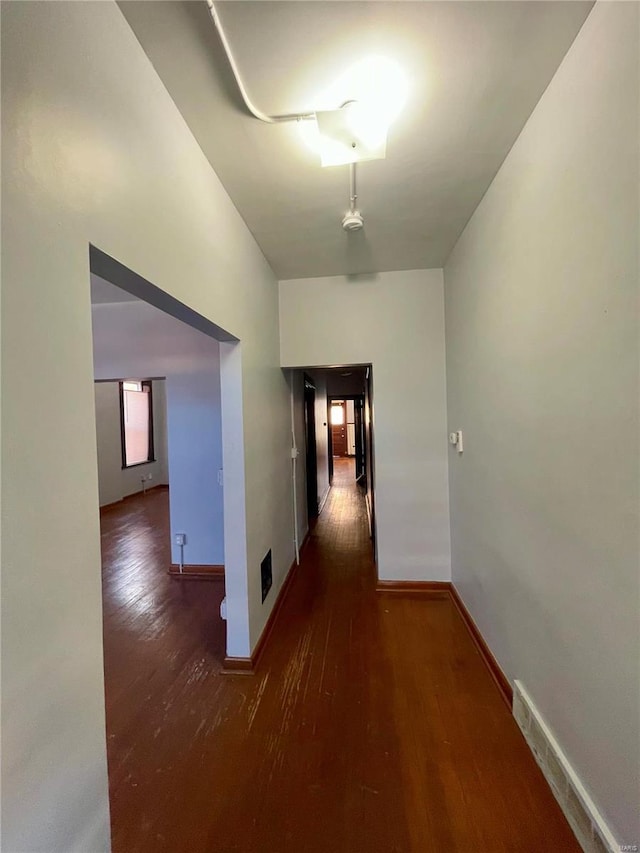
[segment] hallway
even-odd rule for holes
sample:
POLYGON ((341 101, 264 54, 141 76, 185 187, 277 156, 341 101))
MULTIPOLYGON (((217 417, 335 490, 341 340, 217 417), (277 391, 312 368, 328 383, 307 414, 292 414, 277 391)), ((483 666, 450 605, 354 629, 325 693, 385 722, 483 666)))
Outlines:
POLYGON ((113 849, 117 853, 138 851, 276 853, 454 853, 497 853, 501 851, 576 851, 580 850, 449 598, 377 593, 364 502, 354 481, 352 460, 335 460, 334 484, 310 538, 258 670, 253 677, 220 674, 225 632, 217 614, 222 582, 168 579, 168 500, 162 490, 129 500, 103 516, 106 699, 113 849))

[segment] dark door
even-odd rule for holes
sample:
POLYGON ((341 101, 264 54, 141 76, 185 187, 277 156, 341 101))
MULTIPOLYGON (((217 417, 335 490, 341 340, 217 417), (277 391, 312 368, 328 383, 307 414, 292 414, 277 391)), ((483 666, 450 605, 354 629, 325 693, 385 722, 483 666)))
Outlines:
POLYGON ((316 518, 318 514, 316 433, 315 426, 315 388, 309 379, 305 376, 304 396, 305 431, 306 449, 306 472, 307 494, 307 509, 309 518, 316 518))

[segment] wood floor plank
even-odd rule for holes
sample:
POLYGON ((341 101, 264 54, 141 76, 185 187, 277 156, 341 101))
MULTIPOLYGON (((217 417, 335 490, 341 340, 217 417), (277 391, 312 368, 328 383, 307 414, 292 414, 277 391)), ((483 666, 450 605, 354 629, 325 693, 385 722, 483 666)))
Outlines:
POLYGON ((334 486, 310 539, 255 677, 223 675, 224 625, 218 615, 225 582, 192 580, 186 584, 166 576, 169 554, 168 497, 162 490, 129 501, 102 516, 106 701, 113 849, 116 853, 175 851, 210 853, 495 853, 502 851, 580 851, 578 846, 450 599, 377 594, 364 502, 354 480, 352 460, 335 460, 334 486))

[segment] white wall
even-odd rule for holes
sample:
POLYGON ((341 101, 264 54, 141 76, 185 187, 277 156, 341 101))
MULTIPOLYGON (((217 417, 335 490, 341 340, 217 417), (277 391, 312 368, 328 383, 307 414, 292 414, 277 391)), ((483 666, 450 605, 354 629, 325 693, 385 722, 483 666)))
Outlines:
POLYGON ((443 282, 441 270, 416 270, 364 276, 355 281, 342 277, 280 281, 281 362, 286 366, 372 363, 375 386, 375 405, 376 508, 379 577, 386 579, 449 580, 450 574, 444 339, 443 282))
POLYGON ((640 758, 638 556, 638 136, 638 4, 598 2, 451 255, 445 270, 449 429, 464 429, 464 455, 450 455, 453 580, 508 677, 522 679, 622 844, 640 840, 638 804, 640 758))
POLYGON ((306 439, 304 401, 304 373, 300 371, 288 371, 287 375, 289 386, 292 392, 292 404, 293 410, 292 427, 295 433, 295 443, 298 451, 298 455, 295 466, 298 544, 300 548, 309 529, 308 520, 306 485, 306 439))
POLYGON ((180 560, 180 548, 175 543, 175 533, 185 533, 187 537, 184 553, 184 563, 196 565, 224 565, 224 517, 222 485, 218 481, 218 472, 222 470, 221 408, 219 361, 211 369, 168 375, 167 381, 168 452, 169 456, 170 506, 172 563, 177 564, 180 560))
POLYGON ((128 469, 122 469, 120 405, 119 382, 95 382, 96 427, 99 501, 101 507, 121 500, 126 496, 142 491, 141 477, 148 478, 150 474, 152 479, 145 484, 147 488, 168 483, 167 468, 166 406, 165 381, 161 379, 153 380, 153 429, 155 462, 128 469))
POLYGON ((205 158, 115 3, 4 3, 2 7, 2 203, 12 216, 3 216, 2 322, 3 356, 2 458, 3 786, 3 849, 39 851, 100 851, 110 847, 105 746, 98 494, 89 284, 89 242, 240 339, 241 345, 221 344, 223 372, 242 380, 242 394, 223 390, 223 405, 244 413, 244 428, 225 438, 244 483, 233 492, 236 525, 247 532, 246 546, 234 548, 227 578, 228 604, 238 610, 239 633, 227 639, 229 654, 246 655, 255 644, 293 558, 288 387, 279 366, 277 285, 271 270, 205 158), (273 551, 274 587, 263 606, 260 596, 259 562, 270 547, 273 551))
POLYGON ((322 508, 326 499, 330 485, 329 480, 329 460, 328 419, 327 384, 324 371, 306 371, 316 386, 315 399, 315 424, 317 471, 317 489, 318 507, 322 508))

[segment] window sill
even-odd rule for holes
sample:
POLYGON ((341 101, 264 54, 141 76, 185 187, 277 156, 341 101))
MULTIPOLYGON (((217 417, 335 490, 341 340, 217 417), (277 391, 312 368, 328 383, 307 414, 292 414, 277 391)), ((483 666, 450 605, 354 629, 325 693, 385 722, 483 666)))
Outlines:
POLYGON ((133 465, 123 465, 121 470, 128 470, 146 465, 154 464, 158 460, 154 459, 151 459, 146 461, 132 464, 133 465))

